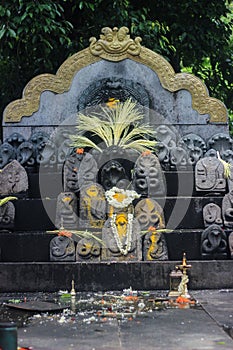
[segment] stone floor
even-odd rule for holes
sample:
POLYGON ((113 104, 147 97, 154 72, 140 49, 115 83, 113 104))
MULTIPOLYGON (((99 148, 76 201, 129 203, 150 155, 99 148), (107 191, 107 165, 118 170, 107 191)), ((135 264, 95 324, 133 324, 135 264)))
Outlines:
POLYGON ((75 298, 71 298, 69 294, 64 292, 50 294, 48 293, 0 294, 1 311, 0 320, 11 320, 16 322, 18 327, 18 346, 25 347, 30 347, 34 350, 149 350, 159 349, 176 350, 233 349, 233 340, 231 336, 233 327, 233 290, 206 290, 190 292, 195 304, 183 304, 167 301, 167 291, 155 291, 147 292, 133 291, 128 289, 121 292, 89 293, 77 293, 75 298), (56 311, 45 310, 54 304, 63 309, 56 311), (23 310, 28 307, 35 310, 23 310))

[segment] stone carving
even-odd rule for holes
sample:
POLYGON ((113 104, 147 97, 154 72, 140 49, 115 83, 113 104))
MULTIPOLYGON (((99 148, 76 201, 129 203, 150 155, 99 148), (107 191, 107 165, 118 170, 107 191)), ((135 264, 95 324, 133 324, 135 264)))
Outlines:
POLYGON ((173 148, 170 151, 170 159, 171 167, 174 168, 174 167, 178 169, 186 169, 188 164, 188 158, 187 151, 183 148, 178 146, 173 148))
POLYGON ((165 226, 163 211, 161 207, 157 202, 152 199, 148 198, 139 201, 135 207, 135 216, 140 224, 141 230, 147 230, 151 226, 160 229, 164 228, 165 226))
POLYGON ((168 260, 168 254, 166 242, 163 234, 155 230, 147 233, 144 238, 143 249, 143 254, 144 260, 150 260, 148 261, 157 260, 168 260))
POLYGON ((0 229, 11 229, 14 227, 15 209, 14 205, 13 203, 8 201, 8 202, 0 206, 0 229))
POLYGON ((63 175, 64 191, 71 191, 77 193, 79 189, 78 176, 78 174, 80 167, 81 162, 84 156, 84 154, 81 150, 77 150, 76 152, 67 157, 66 162, 65 160, 63 171, 63 175))
POLYGON ((225 191, 226 187, 226 180, 224 177, 224 169, 223 165, 220 160, 212 156, 211 156, 200 159, 196 164, 195 169, 195 176, 196 190, 199 191, 225 191))
POLYGON ((20 134, 16 132, 14 132, 14 133, 10 135, 10 136, 5 139, 5 142, 10 144, 14 149, 16 151, 19 146, 22 143, 26 141, 24 137, 20 134))
POLYGON ((21 165, 26 166, 31 166, 35 164, 34 153, 34 147, 32 143, 27 141, 25 141, 18 146, 16 154, 17 160, 21 165))
POLYGON ((50 261, 75 261, 75 246, 73 241, 71 238, 64 236, 55 236, 50 242, 50 261))
POLYGON ((158 142, 156 145, 156 147, 155 152, 158 158, 160 163, 164 170, 168 170, 170 167, 169 160, 170 162, 169 151, 169 150, 166 145, 161 142, 158 142))
POLYGON ((224 196, 222 202, 222 214, 224 222, 224 225, 228 227, 233 227, 233 190, 232 190, 224 196))
POLYGON ((80 166, 78 174, 78 179, 79 187, 85 186, 94 182, 96 182, 98 171, 97 163, 96 162, 94 158, 90 153, 86 153, 83 158, 80 164, 80 166))
POLYGON ((58 229, 62 228, 75 230, 78 226, 77 205, 77 198, 74 193, 70 192, 63 192, 58 195, 57 201, 56 216, 55 225, 58 229))
POLYGON ((45 166, 44 167, 54 166, 52 165, 56 164, 57 159, 56 150, 56 146, 53 141, 49 139, 46 143, 46 145, 45 146, 42 142, 37 148, 36 161, 38 164, 45 166))
POLYGON ((145 89, 143 85, 137 82, 127 79, 112 77, 99 80, 90 85, 87 89, 84 90, 78 101, 78 105, 77 107, 78 111, 82 111, 88 107, 100 105, 109 101, 110 98, 114 98, 124 103, 127 99, 131 98, 132 101, 137 101, 141 106, 145 106, 149 108, 150 104, 148 92, 145 89))
POLYGON ((226 235, 222 228, 218 225, 214 224, 206 228, 203 232, 201 238, 201 254, 203 258, 209 259, 217 259, 226 258, 227 256, 227 244, 226 235))
POLYGON ((223 152, 229 149, 232 149, 233 141, 229 135, 222 133, 218 133, 211 137, 208 142, 208 147, 211 148, 212 148, 219 152, 221 156, 223 152))
POLYGON ((104 165, 101 171, 101 185, 105 188, 103 189, 108 190, 115 186, 119 187, 118 183, 123 181, 120 180, 127 180, 127 178, 126 173, 124 168, 120 163, 115 160, 111 160, 104 165))
POLYGON ((80 226, 85 227, 89 227, 102 228, 106 219, 106 202, 104 189, 101 185, 94 183, 82 187, 80 191, 80 218, 79 222, 80 226))
POLYGON ((156 140, 163 143, 169 150, 176 146, 178 136, 176 131, 167 125, 161 125, 156 128, 155 136, 156 134, 156 140))
POLYGON ((2 168, 10 162, 15 159, 15 152, 13 146, 6 142, 5 142, 1 145, 0 146, 0 168, 2 168))
POLYGON ((98 242, 93 238, 83 238, 77 243, 76 252, 76 261, 86 261, 84 260, 93 261, 100 261, 101 253, 101 246, 99 242, 98 242))
POLYGON ((228 237, 228 241, 230 253, 231 259, 233 259, 233 232, 231 232, 228 237))
POLYGON ((189 164, 194 165, 196 164, 198 160, 202 158, 206 151, 206 144, 204 140, 199 136, 195 134, 191 133, 183 136, 181 140, 188 152, 188 160, 189 164))
POLYGON ((111 58, 111 60, 118 61, 122 60, 128 57, 128 54, 134 56, 140 55, 141 47, 140 43, 142 39, 140 37, 136 37, 133 41, 128 34, 130 30, 126 27, 119 28, 115 27, 112 29, 108 27, 105 27, 100 31, 104 34, 100 34, 100 39, 98 40, 94 37, 90 38, 90 51, 94 56, 98 56, 105 59, 111 58))
POLYGON ((105 222, 102 233, 102 238, 105 243, 106 247, 103 247, 102 252, 102 260, 125 261, 133 261, 142 260, 142 252, 140 232, 140 226, 137 220, 133 218, 133 214, 124 212, 119 212, 116 214, 114 214, 105 222))
POLYGON ((161 169, 160 164, 157 157, 153 154, 149 152, 144 152, 138 159, 135 165, 133 179, 133 185, 136 191, 142 195, 146 197, 153 197, 165 194, 165 187, 164 180, 161 169))
POLYGON ((207 227, 213 224, 221 225, 222 224, 221 209, 219 206, 214 203, 210 203, 206 205, 205 206, 203 209, 203 214, 204 226, 207 227))
POLYGON ((5 166, 0 173, 0 195, 6 195, 19 193, 27 191, 28 187, 28 177, 26 172, 24 168, 20 165, 18 161, 14 160, 13 161, 5 166))

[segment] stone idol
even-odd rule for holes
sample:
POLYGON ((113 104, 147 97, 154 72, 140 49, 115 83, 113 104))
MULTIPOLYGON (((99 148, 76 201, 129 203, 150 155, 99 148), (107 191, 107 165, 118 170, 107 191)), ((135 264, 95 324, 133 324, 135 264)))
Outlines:
POLYGON ((101 252, 102 248, 100 243, 96 240, 93 238, 85 238, 87 237, 80 239, 78 243, 77 242, 76 253, 76 261, 91 261, 95 262, 100 261, 101 256, 101 252))
POLYGON ((219 225, 213 224, 208 227, 202 232, 201 241, 201 254, 203 259, 226 259, 227 257, 227 240, 226 235, 224 231, 219 225))
POLYGON ((56 216, 55 225, 58 229, 62 228, 75 230, 78 226, 77 205, 77 198, 75 194, 71 192, 63 192, 58 195, 57 201, 56 216))
POLYGON ((50 242, 50 261, 75 261, 75 246, 73 241, 71 238, 64 236, 55 236, 50 242))
POLYGON ((221 209, 219 206, 214 203, 210 203, 206 205, 205 206, 203 209, 203 214, 204 226, 207 227, 213 224, 221 225, 222 224, 221 209))
POLYGON ((0 195, 4 195, 17 194, 22 193, 28 190, 28 178, 26 170, 20 165, 18 161, 14 160, 13 161, 5 166, 0 173, 0 195))

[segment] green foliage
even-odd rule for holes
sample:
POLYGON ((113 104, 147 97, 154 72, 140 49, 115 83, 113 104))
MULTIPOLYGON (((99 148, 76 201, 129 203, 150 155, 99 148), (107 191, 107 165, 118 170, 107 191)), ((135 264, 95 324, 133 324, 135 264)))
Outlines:
POLYGON ((115 27, 127 26, 130 30, 133 37, 140 35, 143 39, 143 45, 159 53, 169 60, 176 72, 187 71, 196 75, 202 79, 208 87, 210 95, 223 101, 229 110, 232 120, 233 116, 232 82, 233 76, 233 37, 232 33, 233 21, 233 6, 231 0, 163 0, 157 1, 153 0, 149 2, 142 0, 92 0, 88 1, 72 0, 4 0, 0 6, 0 72, 1 80, 0 84, 1 92, 0 113, 7 103, 21 96, 23 88, 28 81, 37 74, 49 72, 55 73, 63 61, 70 55, 88 46, 90 36, 98 37, 103 26, 115 27))

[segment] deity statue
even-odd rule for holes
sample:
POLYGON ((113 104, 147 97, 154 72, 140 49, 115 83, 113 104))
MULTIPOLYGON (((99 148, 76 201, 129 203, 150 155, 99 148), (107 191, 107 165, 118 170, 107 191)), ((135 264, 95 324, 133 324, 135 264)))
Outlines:
POLYGON ((50 261, 75 261, 75 248, 73 240, 71 238, 64 236, 55 236, 50 242, 50 261))

